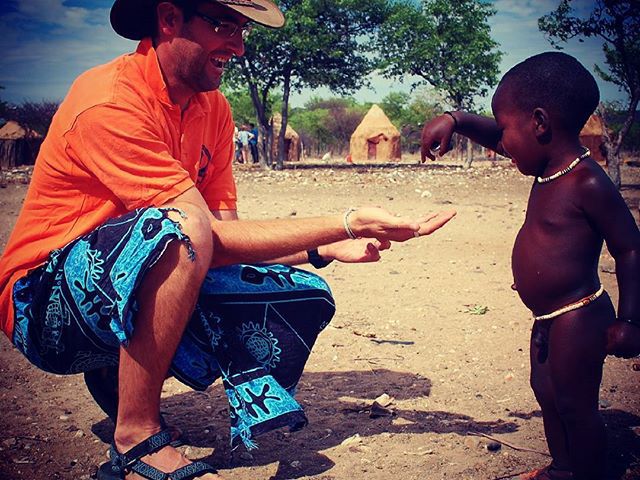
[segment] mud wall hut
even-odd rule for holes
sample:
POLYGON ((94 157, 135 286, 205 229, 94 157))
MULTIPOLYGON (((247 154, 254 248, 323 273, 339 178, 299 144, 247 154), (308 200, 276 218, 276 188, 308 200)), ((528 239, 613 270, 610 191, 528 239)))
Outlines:
POLYGON ((0 130, 0 168, 11 168, 23 165, 30 165, 34 164, 42 140, 42 136, 36 132, 27 130, 15 121, 8 121, 0 130))
MULTIPOLYGON (((299 161, 301 156, 301 142, 299 134, 288 124, 285 133, 285 150, 286 154, 284 160, 287 161, 299 161)), ((278 141, 282 126, 282 119, 281 114, 275 113, 272 118, 273 139, 272 148, 272 157, 274 162, 277 157, 278 141)))
POLYGON ((581 143, 591 151, 591 157, 601 164, 606 165, 607 161, 604 154, 605 130, 606 127, 603 120, 599 115, 592 114, 581 131, 579 136, 581 143))
POLYGON ((372 161, 383 162, 400 160, 401 156, 400 133, 396 127, 394 126, 380 107, 374 104, 351 136, 350 145, 350 154, 353 161, 372 161))

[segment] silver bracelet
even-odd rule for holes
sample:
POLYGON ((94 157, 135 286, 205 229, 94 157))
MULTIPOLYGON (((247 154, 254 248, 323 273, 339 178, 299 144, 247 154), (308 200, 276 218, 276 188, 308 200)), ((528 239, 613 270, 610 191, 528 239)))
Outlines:
POLYGON ((343 218, 343 222, 344 228, 347 234, 350 239, 357 239, 357 237, 351 229, 349 225, 349 215, 357 210, 354 208, 349 208, 344 214, 343 218))

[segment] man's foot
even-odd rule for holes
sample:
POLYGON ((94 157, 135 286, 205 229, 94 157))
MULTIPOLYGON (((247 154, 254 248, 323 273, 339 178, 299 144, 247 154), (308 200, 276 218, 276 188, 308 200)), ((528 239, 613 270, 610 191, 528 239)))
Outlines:
MULTIPOLYGON (((194 463, 183 455, 173 447, 168 446, 155 453, 141 458, 142 462, 155 468, 162 472, 169 473, 194 463)), ((193 478, 200 480, 223 480, 223 477, 217 473, 204 473, 201 475, 193 478)), ((138 480, 147 478, 136 474, 131 474, 124 477, 128 480, 138 480)))
POLYGON ((164 430, 150 436, 138 443, 121 441, 116 445, 112 445, 110 456, 111 460, 99 468, 98 475, 98 480, 115 480, 125 478, 129 480, 166 478, 165 474, 170 474, 170 478, 210 480, 223 480, 214 468, 203 462, 193 462, 169 445, 171 439, 168 431, 164 430))
POLYGON ((569 480, 573 479, 573 475, 570 471, 558 469, 552 465, 545 466, 547 467, 539 469, 513 477, 513 480, 569 480))

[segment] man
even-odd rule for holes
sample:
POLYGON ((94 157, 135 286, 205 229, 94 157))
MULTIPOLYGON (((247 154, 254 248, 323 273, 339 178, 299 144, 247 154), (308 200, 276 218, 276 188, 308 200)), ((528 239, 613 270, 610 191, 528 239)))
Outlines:
POLYGON ((255 164, 259 162, 258 143, 259 132, 257 128, 254 123, 249 123, 250 131, 252 136, 249 140, 249 145, 251 153, 252 158, 252 162, 255 164))
POLYGON ((293 220, 237 221, 235 184, 231 172, 234 127, 229 106, 218 89, 227 60, 244 52, 243 38, 250 28, 249 20, 271 27, 281 27, 285 18, 269 0, 188 1, 116 0, 111 11, 111 24, 121 36, 141 41, 136 52, 85 72, 74 83, 56 115, 40 151, 24 206, 0 262, 0 326, 22 353, 39 368, 62 375, 118 367, 117 419, 110 461, 101 467, 97 478, 220 478, 208 464, 192 463, 169 444, 176 436, 162 427, 159 413, 161 388, 166 377, 172 375, 195 388, 204 389, 221 375, 229 398, 232 421, 232 439, 253 447, 253 436, 276 427, 303 425, 306 420, 292 393, 316 336, 331 318, 334 306, 327 286, 319 277, 282 264, 312 263, 319 268, 334 259, 347 262, 375 261, 391 241, 403 241, 437 230, 454 215, 454 211, 410 221, 377 208, 352 209, 341 215, 293 220), (263 261, 274 265, 244 265, 263 261))

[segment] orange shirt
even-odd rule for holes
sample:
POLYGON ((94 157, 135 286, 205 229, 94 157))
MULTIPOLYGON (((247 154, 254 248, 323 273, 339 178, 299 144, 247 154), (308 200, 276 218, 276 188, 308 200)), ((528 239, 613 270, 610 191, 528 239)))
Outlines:
POLYGON ((140 207, 162 205, 196 185, 211 210, 232 210, 236 208, 236 189, 232 173, 234 123, 228 102, 218 90, 195 95, 184 112, 170 100, 155 51, 149 38, 139 43, 137 52, 119 57, 107 64, 93 68, 77 78, 55 116, 37 158, 30 186, 23 207, 0 262, 0 328, 12 339, 14 317, 11 295, 15 281, 46 261, 51 250, 62 247, 78 237, 91 231, 109 219, 140 207))

